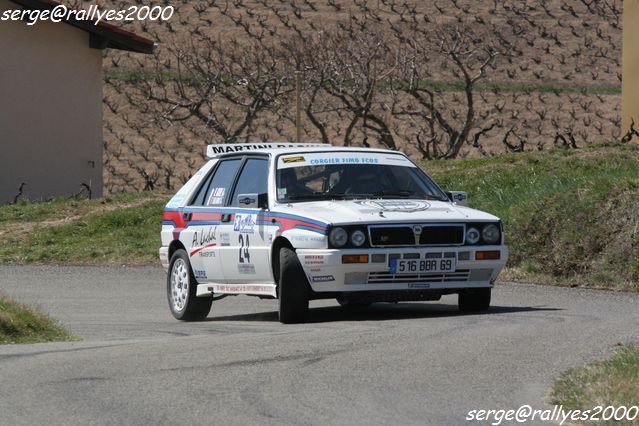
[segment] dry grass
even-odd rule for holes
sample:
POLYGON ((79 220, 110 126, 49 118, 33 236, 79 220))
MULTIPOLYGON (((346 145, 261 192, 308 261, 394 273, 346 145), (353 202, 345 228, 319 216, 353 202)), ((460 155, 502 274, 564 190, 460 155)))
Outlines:
MULTIPOLYGON (((583 367, 570 370, 562 374, 555 384, 551 394, 552 404, 563 405, 565 410, 591 410, 597 406, 606 407, 611 406, 616 407, 625 406, 629 408, 638 405, 639 385, 639 347, 625 347, 609 359, 591 364, 583 367)), ((621 424, 614 420, 608 421, 596 422, 596 424, 621 424)), ((620 422, 624 424, 639 424, 639 416, 635 416, 635 420, 630 422, 620 422)))
POLYGON ((31 307, 16 302, 4 295, 0 293, 0 344, 33 343, 77 340, 77 338, 48 316, 31 307))

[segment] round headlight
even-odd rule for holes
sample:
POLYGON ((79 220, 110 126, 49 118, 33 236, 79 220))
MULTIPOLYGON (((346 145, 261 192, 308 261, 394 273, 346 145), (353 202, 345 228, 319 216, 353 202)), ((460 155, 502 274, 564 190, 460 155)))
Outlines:
POLYGON ((500 231, 497 225, 493 224, 489 224, 484 227, 482 231, 482 237, 485 243, 490 244, 494 244, 498 242, 500 238, 500 231))
POLYGON ((337 227, 331 230, 329 236, 329 241, 332 246, 337 247, 343 247, 348 241, 348 234, 343 228, 337 227))
POLYGON ((470 229, 469 227, 466 233, 466 242, 469 244, 476 244, 479 242, 480 238, 480 233, 478 229, 476 228, 471 227, 470 229))
POLYGON ((351 233, 350 240, 352 245, 356 247, 360 247, 361 246, 365 243, 366 239, 365 233, 360 230, 355 230, 355 231, 351 233))

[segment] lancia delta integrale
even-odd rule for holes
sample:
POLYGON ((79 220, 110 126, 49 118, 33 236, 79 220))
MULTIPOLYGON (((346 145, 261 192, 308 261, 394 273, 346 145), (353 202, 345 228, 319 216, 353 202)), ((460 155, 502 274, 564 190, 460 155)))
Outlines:
POLYGON ((159 255, 162 265, 168 270, 167 297, 172 314, 179 320, 201 320, 209 315, 213 301, 226 296, 243 294, 279 300, 279 318, 284 324, 307 321, 310 300, 333 298, 343 306, 366 305, 377 302, 434 301, 447 294, 458 294, 459 309, 463 311, 483 311, 489 308, 493 284, 505 263, 508 253, 500 220, 492 215, 466 207, 466 194, 462 192, 445 192, 423 171, 404 154, 391 150, 337 147, 322 145, 268 143, 260 144, 210 145, 207 151, 209 160, 167 204, 163 217, 159 255))

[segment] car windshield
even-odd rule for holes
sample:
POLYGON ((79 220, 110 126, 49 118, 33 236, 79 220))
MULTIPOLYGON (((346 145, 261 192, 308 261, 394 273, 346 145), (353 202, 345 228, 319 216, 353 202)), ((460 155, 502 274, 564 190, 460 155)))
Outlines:
POLYGON ((350 152, 318 152, 296 155, 282 155, 278 157, 276 180, 278 202, 294 202, 318 200, 351 199, 423 199, 448 201, 446 194, 422 171, 403 155, 386 153, 350 152))

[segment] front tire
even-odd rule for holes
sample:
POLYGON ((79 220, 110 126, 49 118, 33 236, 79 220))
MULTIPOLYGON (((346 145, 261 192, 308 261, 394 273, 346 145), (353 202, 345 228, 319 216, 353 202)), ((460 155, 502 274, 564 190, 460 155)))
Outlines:
POLYGON ((205 319, 211 310, 212 298, 196 298, 197 284, 191 267, 189 258, 185 250, 179 248, 171 257, 167 279, 167 297, 169 306, 174 317, 179 320, 190 321, 197 321, 205 319))
POLYGON ((458 304, 460 312, 483 312, 488 310, 491 302, 491 288, 479 288, 477 289, 468 289, 464 290, 459 293, 458 304))
POLYGON ((297 256, 292 249, 284 247, 280 251, 280 276, 278 288, 279 304, 279 321, 286 324, 299 323, 304 323, 308 321, 309 299, 309 284, 305 274, 297 256))

